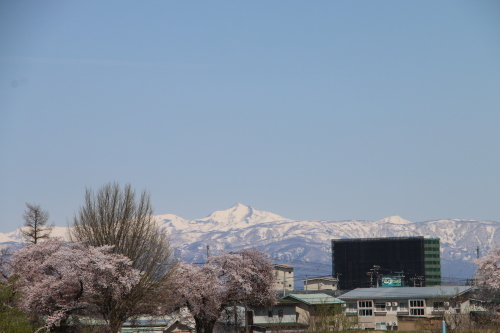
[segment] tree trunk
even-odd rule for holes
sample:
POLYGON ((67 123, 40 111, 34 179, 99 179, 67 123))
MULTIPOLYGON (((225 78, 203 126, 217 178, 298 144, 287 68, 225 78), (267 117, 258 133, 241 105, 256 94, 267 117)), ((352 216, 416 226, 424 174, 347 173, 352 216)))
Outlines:
POLYGON ((205 320, 200 318, 196 318, 195 316, 196 333, 213 333, 214 328, 216 321, 217 320, 205 320))
POLYGON ((119 333, 121 329, 121 327, 123 323, 121 320, 116 320, 116 319, 114 320, 110 320, 109 323, 109 332, 112 333, 119 333))

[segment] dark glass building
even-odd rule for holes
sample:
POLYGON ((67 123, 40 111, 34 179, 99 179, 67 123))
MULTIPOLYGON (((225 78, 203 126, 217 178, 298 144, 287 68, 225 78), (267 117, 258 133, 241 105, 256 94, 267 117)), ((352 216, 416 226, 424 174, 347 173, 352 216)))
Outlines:
POLYGON ((333 276, 339 278, 339 288, 344 290, 365 287, 376 287, 382 285, 382 277, 392 276, 401 278, 402 286, 428 286, 439 285, 441 281, 440 248, 439 239, 424 239, 424 237, 390 237, 386 238, 354 239, 337 239, 332 241, 333 276))

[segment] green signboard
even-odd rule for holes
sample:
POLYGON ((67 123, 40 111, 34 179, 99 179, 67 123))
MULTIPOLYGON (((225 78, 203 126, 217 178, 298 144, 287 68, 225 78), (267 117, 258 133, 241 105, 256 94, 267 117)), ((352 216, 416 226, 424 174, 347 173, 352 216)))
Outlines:
POLYGON ((396 276, 384 275, 383 277, 382 275, 382 280, 381 287, 401 287, 402 285, 402 279, 400 276, 396 276))

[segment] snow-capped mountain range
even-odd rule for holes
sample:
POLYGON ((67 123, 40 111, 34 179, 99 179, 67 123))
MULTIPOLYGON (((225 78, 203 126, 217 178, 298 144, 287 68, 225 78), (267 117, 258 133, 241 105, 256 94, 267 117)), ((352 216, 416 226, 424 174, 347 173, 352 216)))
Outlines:
MULTIPOLYGON (((297 221, 271 213, 257 210, 242 204, 237 204, 226 210, 216 211, 203 219, 187 220, 175 215, 169 214, 156 216, 159 225, 167 230, 171 238, 171 242, 177 256, 184 260, 196 262, 204 262, 208 250, 210 254, 216 254, 222 251, 236 251, 244 248, 255 247, 269 253, 276 262, 292 264, 302 269, 302 274, 317 275, 331 275, 331 240, 341 238, 367 238, 382 237, 423 236, 427 238, 441 238, 442 277, 468 279, 474 274, 475 266, 472 261, 476 257, 478 248, 480 254, 484 254, 495 244, 500 244, 500 223, 492 221, 483 221, 455 219, 420 222, 410 222, 398 216, 391 216, 378 221, 297 221)), ((18 229, 17 230, 6 234, 0 233, 0 245, 17 245, 23 241, 18 229)), ((53 232, 54 236, 67 237, 67 228, 57 226, 53 232)))

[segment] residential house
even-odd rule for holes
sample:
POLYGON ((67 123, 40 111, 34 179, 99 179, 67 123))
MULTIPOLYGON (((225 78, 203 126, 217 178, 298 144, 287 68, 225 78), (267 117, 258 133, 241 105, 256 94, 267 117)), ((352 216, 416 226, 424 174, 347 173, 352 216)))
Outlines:
POLYGON ((339 299, 324 293, 315 293, 313 294, 289 294, 282 299, 287 300, 295 301, 298 303, 296 309, 296 321, 302 323, 307 324, 311 324, 311 319, 329 309, 334 310, 333 312, 337 313, 341 312, 342 304, 346 303, 339 299))
POLYGON ((270 309, 265 309, 255 310, 253 313, 253 317, 250 321, 254 331, 262 332, 285 331, 291 331, 295 332, 307 330, 308 325, 297 321, 298 317, 297 307, 300 302, 293 300, 279 299, 274 307, 270 309))
POLYGON ((329 314, 338 313, 342 312, 342 306, 345 302, 339 299, 323 293, 316 293, 314 294, 290 294, 278 300, 277 304, 271 309, 254 311, 253 319, 252 323, 255 331, 266 332, 281 331, 291 331, 296 332, 306 330, 311 324, 316 316, 324 311, 328 311, 329 314))
POLYGON ((446 314, 459 314, 469 312, 471 305, 469 298, 472 288, 468 286, 434 286, 430 287, 401 287, 379 288, 357 288, 338 297, 346 302, 346 314, 358 315, 358 328, 385 330, 401 330, 405 331, 422 329, 422 325, 433 326, 438 326, 446 314))
POLYGON ((339 280, 331 276, 324 276, 322 277, 315 277, 307 279, 302 280, 304 283, 304 290, 306 291, 323 290, 337 290, 338 281, 339 280))

